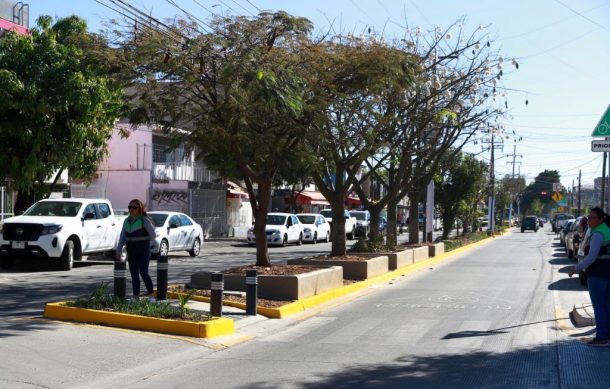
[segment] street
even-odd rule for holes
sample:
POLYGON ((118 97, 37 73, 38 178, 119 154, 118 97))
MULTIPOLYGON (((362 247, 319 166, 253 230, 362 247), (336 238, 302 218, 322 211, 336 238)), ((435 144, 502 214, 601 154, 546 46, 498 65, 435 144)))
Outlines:
MULTIPOLYGON (((40 319, 43 303, 85 294, 101 280, 110 281, 111 266, 94 264, 81 266, 69 273, 19 270, 0 273, 0 292, 3 297, 0 354, 7 357, 0 369, 0 386, 13 387, 235 387, 275 388, 280 387, 548 387, 552 388, 605 387, 610 375, 607 366, 610 356, 607 350, 590 349, 576 338, 593 333, 591 327, 578 329, 561 327, 558 322, 566 317, 571 305, 584 302, 588 297, 576 278, 570 280, 562 270, 572 262, 566 258, 547 225, 538 232, 514 233, 500 237, 480 247, 390 283, 372 287, 349 301, 300 314, 289 319, 260 321, 237 330, 246 340, 227 348, 164 336, 92 326, 68 324, 40 319)), ((199 257, 177 256, 170 260, 171 282, 185 282, 194 270, 230 267, 251 258, 253 249, 236 242, 210 242, 199 257)), ((270 249, 274 262, 279 263, 290 257, 309 255, 329 249, 329 244, 270 249)))

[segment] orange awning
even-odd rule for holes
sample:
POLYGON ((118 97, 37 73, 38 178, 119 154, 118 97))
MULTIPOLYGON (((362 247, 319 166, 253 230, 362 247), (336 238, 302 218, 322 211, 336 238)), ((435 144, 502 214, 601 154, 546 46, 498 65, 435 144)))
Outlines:
POLYGON ((314 191, 305 191, 300 193, 299 194, 296 201, 299 204, 322 205, 331 205, 326 199, 320 192, 314 191))

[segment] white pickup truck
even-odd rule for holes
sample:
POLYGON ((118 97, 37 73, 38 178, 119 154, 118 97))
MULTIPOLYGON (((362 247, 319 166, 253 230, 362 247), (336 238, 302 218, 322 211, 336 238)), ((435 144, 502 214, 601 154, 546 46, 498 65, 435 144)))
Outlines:
POLYGON ((115 216, 110 202, 105 199, 91 199, 65 198, 42 200, 34 204, 22 215, 5 219, 0 226, 1 237, 0 242, 0 265, 4 268, 10 268, 16 259, 41 258, 59 262, 62 270, 70 270, 73 266, 75 260, 80 261, 84 255, 95 253, 114 251, 125 216, 115 216))
MULTIPOLYGON (((355 239, 357 221, 355 217, 351 216, 349 212, 346 210, 344 211, 345 223, 345 228, 346 236, 351 240, 355 239)), ((332 232, 332 209, 324 209, 319 212, 329 223, 331 227, 332 232)))

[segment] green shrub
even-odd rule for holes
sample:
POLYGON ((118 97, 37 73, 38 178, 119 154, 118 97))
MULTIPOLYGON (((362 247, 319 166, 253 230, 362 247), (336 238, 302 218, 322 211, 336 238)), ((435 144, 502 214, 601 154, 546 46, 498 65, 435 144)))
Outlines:
POLYGON ((82 298, 66 303, 67 306, 137 315, 151 317, 169 319, 176 319, 194 321, 206 321, 211 319, 210 313, 194 313, 186 304, 193 294, 189 293, 181 298, 178 307, 173 306, 167 302, 151 302, 146 299, 136 300, 124 300, 106 293, 106 288, 108 283, 102 282, 94 292, 90 296, 82 298))

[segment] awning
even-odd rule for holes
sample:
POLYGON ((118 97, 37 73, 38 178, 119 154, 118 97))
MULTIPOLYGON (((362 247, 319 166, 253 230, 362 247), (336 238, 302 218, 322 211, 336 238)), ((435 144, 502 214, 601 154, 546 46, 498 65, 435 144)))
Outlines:
POLYGON ((361 201, 357 196, 348 196, 345 201, 346 205, 349 207, 351 207, 360 206, 362 202, 361 201))
POLYGON ((235 183, 231 181, 227 181, 226 183, 227 189, 227 198, 232 198, 249 199, 249 196, 247 192, 243 190, 240 186, 235 183))
POLYGON ((326 199, 320 192, 314 191, 305 191, 298 194, 298 196, 296 200, 297 204, 321 205, 331 205, 326 199))
POLYGON ((18 33, 22 35, 27 35, 29 30, 25 27, 15 23, 13 23, 7 20, 0 18, 0 29, 7 30, 7 31, 14 30, 18 33))

